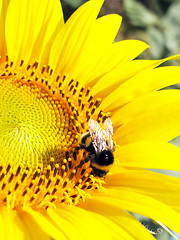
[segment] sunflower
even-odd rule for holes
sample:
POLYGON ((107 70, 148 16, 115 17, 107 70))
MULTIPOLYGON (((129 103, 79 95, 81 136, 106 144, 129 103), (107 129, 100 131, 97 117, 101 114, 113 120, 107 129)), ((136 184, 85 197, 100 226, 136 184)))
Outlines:
POLYGON ((121 17, 114 14, 96 18, 103 3, 103 0, 91 0, 83 5, 64 24, 62 9, 58 0, 1 0, 0 22, 1 26, 0 45, 0 149, 1 153, 0 160, 0 233, 1 239, 98 239, 155 239, 148 230, 128 212, 138 213, 161 223, 179 233, 180 225, 180 179, 147 170, 146 168, 180 170, 180 149, 168 142, 180 134, 180 94, 178 90, 157 90, 179 82, 180 66, 156 67, 168 60, 180 58, 176 56, 161 60, 133 60, 148 47, 144 42, 132 40, 113 42, 121 23, 121 17), (113 165, 110 169, 96 162, 98 150, 104 144, 108 151, 113 154, 113 165), (98 149, 93 145, 99 136, 98 149), (88 150, 87 139, 94 150, 88 150), (85 145, 81 144, 84 135, 85 145), (112 136, 112 121, 114 136, 112 136), (92 126, 91 137, 89 133, 92 126))

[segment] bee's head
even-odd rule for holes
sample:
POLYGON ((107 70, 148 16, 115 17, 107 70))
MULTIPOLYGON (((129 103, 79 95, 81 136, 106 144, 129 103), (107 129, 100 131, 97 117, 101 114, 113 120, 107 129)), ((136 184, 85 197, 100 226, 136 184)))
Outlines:
POLYGON ((101 165, 102 166, 108 166, 112 164, 113 164, 114 160, 114 157, 112 151, 108 150, 104 150, 102 151, 98 154, 96 156, 96 160, 95 160, 97 164, 101 165))

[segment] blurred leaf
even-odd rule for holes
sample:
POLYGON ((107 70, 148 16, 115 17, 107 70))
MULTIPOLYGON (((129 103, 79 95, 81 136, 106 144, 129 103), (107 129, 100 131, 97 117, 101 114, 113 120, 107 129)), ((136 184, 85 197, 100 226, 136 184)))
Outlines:
POLYGON ((153 27, 148 27, 147 30, 148 37, 149 39, 148 43, 149 43, 151 48, 150 48, 153 59, 157 59, 161 58, 162 55, 164 50, 164 38, 163 34, 161 30, 152 26, 153 27))
POLYGON ((173 54, 177 54, 178 48, 180 51, 180 3, 179 1, 177 2, 172 3, 164 17, 162 19, 162 24, 164 29, 165 37, 165 44, 168 50, 173 54))
POLYGON ((164 16, 164 21, 168 20, 166 21, 170 23, 168 24, 175 25, 175 27, 179 27, 180 21, 180 1, 175 1, 175 2, 171 4, 167 12, 164 16))
POLYGON ((134 26, 145 27, 149 26, 150 25, 155 25, 159 23, 159 20, 157 16, 151 11, 144 7, 141 3, 134 0, 125 0, 124 3, 124 7, 126 12, 128 16, 131 21, 131 22, 134 26))
POLYGON ((165 33, 165 45, 167 48, 171 53, 172 54, 178 54, 177 50, 178 50, 180 42, 179 44, 179 41, 176 36, 174 36, 171 32, 171 31, 166 30, 165 33))
POLYGON ((65 2, 73 8, 77 8, 85 2, 84 0, 65 0, 65 2))

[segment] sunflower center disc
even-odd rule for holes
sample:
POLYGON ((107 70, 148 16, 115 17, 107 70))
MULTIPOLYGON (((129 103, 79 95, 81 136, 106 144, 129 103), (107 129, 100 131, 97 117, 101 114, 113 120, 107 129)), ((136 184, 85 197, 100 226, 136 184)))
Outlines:
POLYGON ((5 63, 5 68, 0 70, 1 74, 0 81, 0 149, 1 153, 0 160, 0 187, 1 191, 0 206, 4 206, 8 205, 11 209, 16 209, 22 206, 30 206, 36 209, 46 209, 49 207, 61 206, 61 204, 75 205, 80 201, 90 195, 87 193, 93 189, 101 189, 104 182, 104 180, 93 174, 91 163, 88 157, 88 152, 83 149, 77 149, 78 143, 78 138, 80 134, 87 131, 87 123, 93 114, 102 124, 105 114, 98 107, 101 99, 94 100, 90 93, 90 89, 82 87, 79 92, 77 91, 78 83, 73 80, 66 79, 66 76, 57 76, 51 86, 51 72, 48 67, 44 67, 39 71, 37 62, 31 65, 23 66, 23 61, 21 61, 20 68, 17 68, 15 73, 11 68, 13 64, 5 63))
POLYGON ((0 89, 0 139, 1 163, 11 162, 12 167, 18 164, 26 165, 29 164, 34 168, 40 164, 43 166, 49 162, 50 157, 55 157, 56 159, 60 159, 62 152, 62 148, 65 135, 64 127, 66 122, 69 121, 63 112, 63 107, 61 102, 56 103, 48 93, 41 89, 41 88, 34 85, 23 84, 20 82, 16 83, 11 80, 6 80, 1 82, 0 89))

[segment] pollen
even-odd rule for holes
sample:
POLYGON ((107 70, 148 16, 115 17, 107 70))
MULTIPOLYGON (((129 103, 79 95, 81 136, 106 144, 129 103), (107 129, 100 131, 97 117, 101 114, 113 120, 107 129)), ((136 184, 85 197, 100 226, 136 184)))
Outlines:
POLYGON ((91 169, 89 166, 89 162, 84 162, 83 166, 78 163, 82 158, 81 154, 78 154, 76 161, 72 161, 70 157, 63 160, 63 165, 56 164, 53 158, 51 158, 48 166, 42 171, 41 166, 40 166, 35 170, 31 172, 30 166, 25 168, 24 170, 20 164, 16 169, 11 170, 11 165, 9 164, 5 169, 3 165, 0 166, 0 190, 1 188, 0 206, 7 206, 12 209, 16 209, 19 207, 25 207, 29 206, 36 210, 45 209, 49 207, 60 207, 60 204, 64 204, 73 205, 77 204, 81 199, 85 199, 88 195, 87 190, 95 188, 101 188, 102 182, 95 178, 91 173, 91 169))
POLYGON ((102 124, 109 115, 99 108, 102 99, 92 97, 90 88, 83 87, 79 87, 79 82, 72 79, 68 76, 59 74, 55 76, 50 66, 39 66, 38 61, 27 65, 22 60, 19 65, 14 67, 13 63, 7 57, 5 63, 1 64, 0 75, 0 148, 1 152, 0 163, 0 187, 1 191, 0 204, 2 206, 6 205, 12 209, 24 206, 30 206, 35 209, 54 207, 64 204, 76 205, 80 200, 84 200, 90 194, 91 190, 102 188, 104 180, 93 175, 88 154, 84 149, 78 149, 78 139, 81 134, 88 131, 88 120, 92 118, 102 124))

